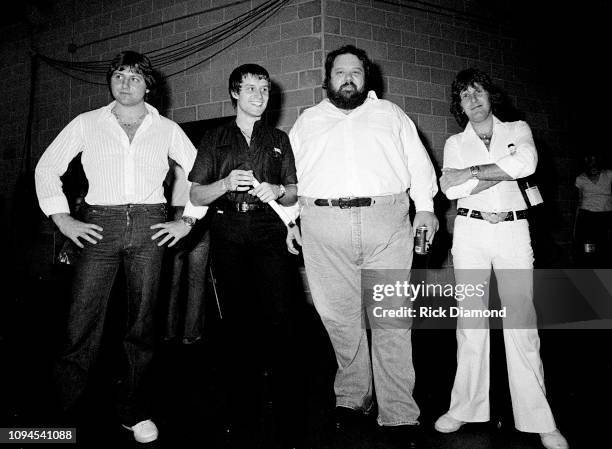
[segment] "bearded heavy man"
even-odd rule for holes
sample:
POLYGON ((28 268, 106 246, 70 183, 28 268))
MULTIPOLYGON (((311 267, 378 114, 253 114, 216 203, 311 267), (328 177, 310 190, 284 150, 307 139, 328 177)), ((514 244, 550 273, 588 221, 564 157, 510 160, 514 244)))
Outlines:
MULTIPOLYGON (((327 99, 304 111, 289 133, 296 162, 305 267, 314 302, 333 344, 338 366, 335 380, 336 408, 339 427, 371 409, 374 383, 378 408, 378 423, 386 434, 400 435, 405 444, 411 441, 418 421, 419 409, 412 395, 415 379, 411 351, 411 335, 409 323, 384 325, 372 329, 371 354, 368 345, 360 287, 362 269, 411 269, 414 229, 426 225, 430 241, 439 227, 433 211, 433 196, 438 192, 434 168, 419 138, 414 124, 396 104, 377 98, 375 92, 368 90, 371 64, 364 50, 348 45, 329 53, 325 63, 327 99), (411 225, 409 216, 410 197, 414 202, 417 213, 411 225)), ((287 245, 293 250, 293 240, 302 241, 298 229, 290 228, 287 245)))

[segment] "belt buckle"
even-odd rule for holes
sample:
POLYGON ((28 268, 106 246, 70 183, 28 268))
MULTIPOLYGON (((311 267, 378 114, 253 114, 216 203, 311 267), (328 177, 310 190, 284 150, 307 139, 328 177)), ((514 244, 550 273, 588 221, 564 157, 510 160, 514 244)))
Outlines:
POLYGON ((249 210, 249 203, 247 202, 241 202, 239 203, 238 204, 238 212, 242 212, 242 213, 250 211, 249 210))
POLYGON ((498 223, 506 220, 508 213, 493 213, 481 212, 482 217, 488 222, 492 224, 496 224, 498 223))
POLYGON ((338 205, 340 209, 347 209, 352 207, 352 202, 351 198, 347 197, 343 198, 339 198, 338 201, 338 205))

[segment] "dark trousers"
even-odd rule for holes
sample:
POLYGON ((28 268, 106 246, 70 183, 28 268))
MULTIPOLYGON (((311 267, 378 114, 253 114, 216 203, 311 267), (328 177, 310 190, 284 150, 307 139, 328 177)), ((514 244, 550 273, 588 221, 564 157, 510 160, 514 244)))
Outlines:
MULTIPOLYGON (((169 249, 166 255, 170 260, 171 270, 171 277, 168 295, 168 313, 166 319, 166 338, 170 339, 179 336, 183 338, 185 342, 194 342, 202 337, 204 319, 206 288, 210 243, 210 220, 207 215, 203 219, 198 221, 191 231, 176 247, 169 249)), ((173 218, 177 219, 182 216, 184 207, 175 207, 173 218)))
POLYGON ((246 420, 254 421, 261 411, 256 409, 266 385, 262 378, 262 371, 267 368, 272 377, 268 399, 272 399, 278 426, 285 426, 286 422, 296 421, 294 409, 301 406, 299 378, 297 363, 300 354, 296 347, 292 314, 292 302, 296 297, 297 266, 293 257, 288 253, 285 242, 286 228, 282 222, 270 208, 246 213, 232 212, 215 212, 211 229, 212 266, 216 279, 223 317, 224 371, 230 409, 230 418, 239 426, 246 420))
POLYGON ((84 212, 83 221, 101 226, 103 238, 96 245, 85 242, 85 247, 76 265, 72 287, 72 297, 67 326, 67 345, 56 367, 56 375, 64 409, 69 410, 74 408, 85 389, 90 369, 98 355, 109 297, 119 269, 123 266, 126 282, 126 293, 125 298, 126 318, 123 348, 127 367, 119 394, 118 415, 124 424, 131 425, 150 417, 146 409, 143 387, 151 364, 154 346, 154 314, 163 250, 151 237, 156 231, 149 229, 151 225, 165 221, 165 204, 152 205, 88 206, 84 212))
POLYGON ((577 266, 587 268, 603 268, 610 267, 610 252, 612 241, 612 212, 594 212, 582 209, 578 209, 575 227, 575 246, 576 262, 577 266))

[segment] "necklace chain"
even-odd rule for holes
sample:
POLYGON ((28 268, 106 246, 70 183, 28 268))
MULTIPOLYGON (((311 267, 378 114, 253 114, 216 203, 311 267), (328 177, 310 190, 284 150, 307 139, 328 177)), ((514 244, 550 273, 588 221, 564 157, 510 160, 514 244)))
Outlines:
POLYGON ((149 112, 145 110, 145 112, 134 121, 129 123, 122 120, 120 116, 118 115, 114 109, 111 111, 116 118, 118 122, 121 126, 124 126, 129 128, 138 125, 144 118, 148 113, 149 112))
POLYGON ((490 133, 485 133, 481 134, 479 133, 477 134, 479 138, 483 141, 484 144, 488 147, 491 141, 492 137, 492 132, 490 133))

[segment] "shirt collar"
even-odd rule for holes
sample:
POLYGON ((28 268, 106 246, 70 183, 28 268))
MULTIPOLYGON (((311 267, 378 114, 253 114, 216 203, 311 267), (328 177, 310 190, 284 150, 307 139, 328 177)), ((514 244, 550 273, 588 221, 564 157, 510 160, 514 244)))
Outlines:
MULTIPOLYGON (((261 118, 254 122, 253 127, 252 135, 254 135, 257 129, 263 125, 263 121, 261 118)), ((235 132, 236 132, 241 135, 241 131, 240 128, 237 124, 236 119, 235 119, 231 122, 235 132)))
MULTIPOLYGON (((473 127, 471 123, 472 122, 468 122, 465 129, 463 133, 465 137, 466 136, 472 135, 478 137, 478 136, 473 127)), ((503 127, 501 128, 506 128, 506 123, 499 120, 494 114, 493 117, 493 131, 495 134, 495 129, 498 128, 503 127)))
MULTIPOLYGON (((115 105, 116 105, 117 101, 112 101, 111 103, 101 108, 100 120, 106 120, 113 117, 112 110, 115 105)), ((151 116, 153 121, 156 122, 160 120, 160 115, 157 109, 145 102, 145 107, 151 116)))

